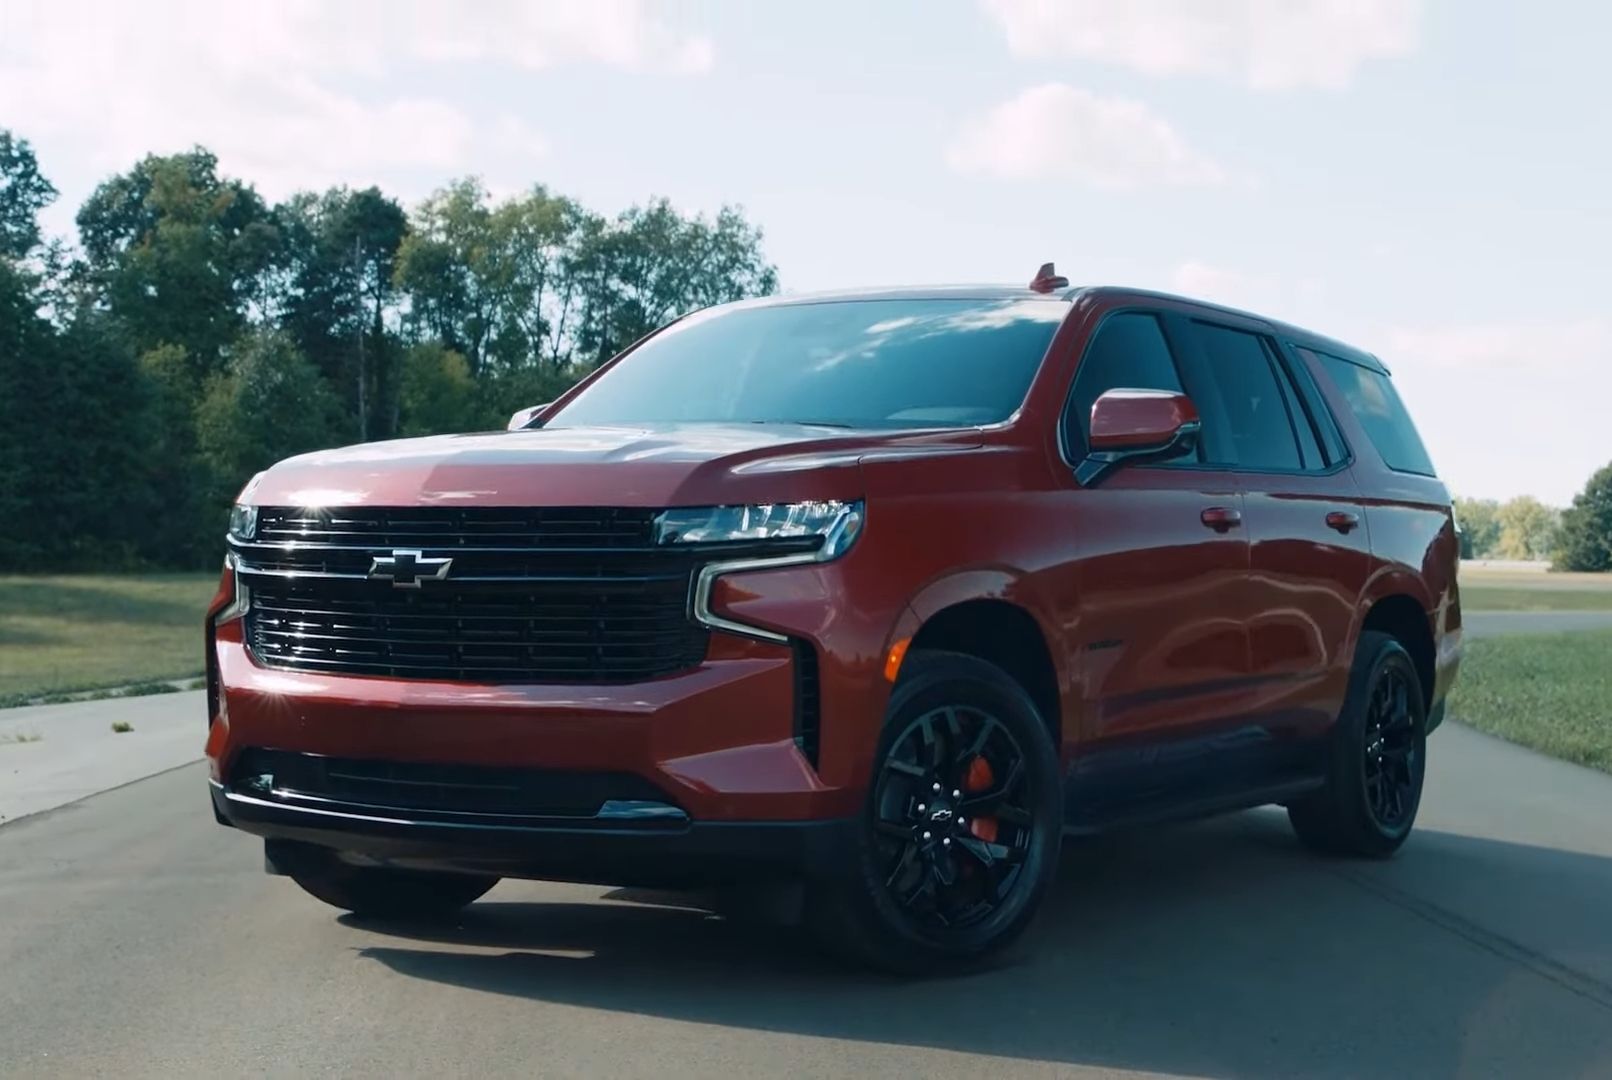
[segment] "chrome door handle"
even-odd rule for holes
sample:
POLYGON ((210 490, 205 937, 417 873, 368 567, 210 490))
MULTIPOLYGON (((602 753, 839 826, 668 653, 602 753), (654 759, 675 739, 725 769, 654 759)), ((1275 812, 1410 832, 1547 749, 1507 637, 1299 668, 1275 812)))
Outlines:
POLYGON ((1241 512, 1235 508, 1221 507, 1211 507, 1203 510, 1200 516, 1202 524, 1219 532, 1224 532, 1241 525, 1241 512))

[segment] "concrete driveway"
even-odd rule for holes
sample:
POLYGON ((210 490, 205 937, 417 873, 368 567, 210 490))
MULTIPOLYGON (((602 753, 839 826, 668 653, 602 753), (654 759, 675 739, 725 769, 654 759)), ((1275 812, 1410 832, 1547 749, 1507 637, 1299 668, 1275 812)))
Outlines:
POLYGON ((1297 849, 1279 812, 1259 811, 1180 828, 1142 831, 1068 847, 1056 895, 1017 956, 999 971, 912 984, 837 969, 782 932, 733 926, 695 911, 637 903, 597 888, 506 881, 449 928, 359 925, 261 873, 259 844, 211 822, 199 764, 0 827, 0 1076, 263 1074, 639 1076, 1023 1076, 1114 1075, 1504 1077, 1612 1076, 1612 777, 1565 765, 1452 725, 1435 735, 1421 829, 1397 859, 1383 864, 1320 860, 1297 849))

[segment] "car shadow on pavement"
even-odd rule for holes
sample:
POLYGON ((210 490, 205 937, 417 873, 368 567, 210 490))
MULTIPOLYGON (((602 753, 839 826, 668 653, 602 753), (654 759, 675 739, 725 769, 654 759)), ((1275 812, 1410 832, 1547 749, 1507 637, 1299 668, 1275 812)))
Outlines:
POLYGON ((1201 1075, 1591 1075, 1612 1071, 1612 938, 1605 901, 1612 896, 1612 859, 1436 832, 1419 832, 1397 861, 1367 864, 1322 860, 1300 851, 1277 813, 1264 812, 1067 844, 1057 887, 1037 923, 1011 957, 991 970, 950 979, 900 980, 847 969, 818 954, 803 934, 727 922, 698 910, 631 903, 523 903, 490 899, 467 910, 456 927, 363 925, 420 945, 362 947, 360 955, 410 977, 522 998, 693 1022, 1082 1065, 1201 1075))

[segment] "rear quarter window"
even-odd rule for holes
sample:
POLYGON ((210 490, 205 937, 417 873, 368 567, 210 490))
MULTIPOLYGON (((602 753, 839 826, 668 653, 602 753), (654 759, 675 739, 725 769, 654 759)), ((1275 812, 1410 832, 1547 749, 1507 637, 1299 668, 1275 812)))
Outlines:
POLYGON ((1317 352, 1315 356, 1342 393, 1366 434, 1388 467, 1397 471, 1430 476, 1436 475, 1432 462, 1408 412, 1388 376, 1382 372, 1343 358, 1317 352))

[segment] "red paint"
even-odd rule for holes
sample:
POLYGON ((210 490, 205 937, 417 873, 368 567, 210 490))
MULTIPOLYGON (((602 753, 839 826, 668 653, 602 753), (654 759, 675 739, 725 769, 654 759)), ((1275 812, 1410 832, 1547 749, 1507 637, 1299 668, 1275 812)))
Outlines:
POLYGON ((1156 390, 1114 389, 1103 394, 1093 405, 1089 439, 1092 450, 1116 450, 1161 445, 1170 441, 1182 426, 1199 420, 1197 409, 1185 395, 1156 390))
MULTIPOLYGON (((821 659, 821 759, 814 770, 792 743, 793 655, 789 647, 713 632, 708 657, 695 669, 636 685, 492 686, 266 670, 247 653, 237 622, 219 627, 213 647, 225 707, 213 717, 206 748, 216 777, 247 746, 406 761, 631 771, 655 781, 696 820, 799 820, 854 815, 861 807, 891 686, 883 676, 892 650, 952 605, 984 599, 1013 605, 1028 616, 1045 641, 1059 698, 1054 724, 1067 764, 1107 747, 1200 736, 1255 716, 1277 735, 1314 736, 1338 713, 1359 628, 1376 602, 1405 596, 1426 616, 1437 660, 1434 700, 1447 693, 1460 655, 1457 550, 1446 489, 1439 480, 1388 471, 1318 363, 1308 362, 1354 459, 1328 475, 1267 474, 1236 469, 1124 467, 1084 489, 1061 454, 1057 426, 1081 352, 1105 314, 1124 307, 1215 318, 1294 344, 1318 339, 1295 329, 1175 298, 1101 288, 1078 292, 1020 411, 1000 426, 952 431, 859 433, 744 425, 642 431, 553 429, 401 441, 304 456, 271 469, 250 495, 260 505, 547 505, 682 506, 827 499, 866 500, 866 528, 839 561, 732 575, 717 584, 712 605, 719 614, 811 643, 821 659)), ((1112 449, 1155 443, 1198 415, 1181 394, 1109 394, 1092 439, 1112 449)))

